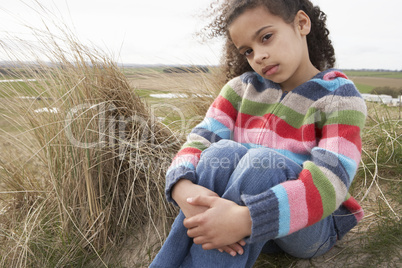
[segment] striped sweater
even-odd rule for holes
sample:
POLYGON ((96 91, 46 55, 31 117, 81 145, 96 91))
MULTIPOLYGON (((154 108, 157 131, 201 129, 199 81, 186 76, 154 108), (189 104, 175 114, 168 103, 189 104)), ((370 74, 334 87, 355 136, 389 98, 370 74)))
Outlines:
POLYGON ((355 225, 363 216, 363 211, 355 199, 347 193, 354 177, 361 158, 361 131, 364 126, 366 111, 365 103, 352 82, 340 71, 331 69, 318 74, 310 80, 284 95, 279 85, 263 78, 254 72, 248 72, 228 82, 210 107, 203 121, 193 129, 188 136, 187 141, 175 157, 166 175, 166 191, 167 199, 173 202, 170 193, 173 186, 181 177, 197 183, 195 171, 201 152, 213 143, 223 139, 231 139, 251 148, 264 146, 275 150, 298 163, 303 167, 298 179, 284 182, 258 195, 241 197, 245 205, 249 208, 252 221, 252 234, 248 241, 253 242, 280 238, 311 225, 332 214, 344 222, 337 227, 339 239, 355 225))

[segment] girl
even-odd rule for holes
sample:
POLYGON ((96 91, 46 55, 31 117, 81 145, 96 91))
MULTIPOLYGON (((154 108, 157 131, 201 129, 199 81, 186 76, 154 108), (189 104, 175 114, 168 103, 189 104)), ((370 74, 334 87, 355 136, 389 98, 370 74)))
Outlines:
POLYGON ((334 53, 325 24, 326 16, 308 0, 228 0, 223 3, 215 20, 211 25, 214 36, 224 35, 226 39, 226 72, 230 80, 210 107, 204 120, 189 134, 188 139, 176 156, 167 173, 166 190, 167 199, 179 205, 181 210, 165 243, 150 267, 251 267, 261 252, 284 252, 300 258, 310 258, 324 254, 363 217, 363 210, 348 192, 361 157, 361 131, 364 125, 366 110, 365 103, 351 81, 342 72, 332 69, 335 61, 334 53))

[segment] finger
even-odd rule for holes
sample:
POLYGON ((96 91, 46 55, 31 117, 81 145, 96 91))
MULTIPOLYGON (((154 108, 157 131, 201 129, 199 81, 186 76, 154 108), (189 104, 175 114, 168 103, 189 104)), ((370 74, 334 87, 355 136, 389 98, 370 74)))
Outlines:
POLYGON ((187 230, 187 235, 192 238, 200 236, 201 236, 206 232, 203 232, 201 227, 197 227, 193 228, 187 230))
POLYGON ((246 246, 246 242, 243 240, 239 241, 238 244, 239 244, 243 247, 246 246))
POLYGON ((199 245, 203 245, 204 250, 205 249, 208 250, 216 248, 215 246, 214 248, 207 238, 202 236, 198 236, 198 237, 193 238, 193 243, 199 245), (206 248, 204 248, 204 245, 207 245, 206 248))
POLYGON ((199 226, 202 221, 202 217, 199 216, 204 213, 201 213, 189 218, 184 219, 183 224, 187 229, 192 229, 199 226))
POLYGON ((202 196, 191 197, 187 199, 187 202, 192 205, 196 206, 200 206, 211 207, 212 203, 219 197, 213 196, 204 196, 200 195, 202 196))
POLYGON ((225 252, 234 257, 235 256, 237 255, 236 251, 235 251, 231 248, 227 246, 224 246, 224 247, 217 249, 221 252, 225 252))
POLYGON ((243 255, 244 251, 243 247, 239 244, 237 243, 236 243, 226 246, 231 249, 231 250, 236 252, 237 254, 242 255, 243 255))
POLYGON ((217 249, 218 247, 212 243, 208 242, 203 242, 205 243, 201 243, 202 245, 202 247, 204 250, 208 250, 217 249))

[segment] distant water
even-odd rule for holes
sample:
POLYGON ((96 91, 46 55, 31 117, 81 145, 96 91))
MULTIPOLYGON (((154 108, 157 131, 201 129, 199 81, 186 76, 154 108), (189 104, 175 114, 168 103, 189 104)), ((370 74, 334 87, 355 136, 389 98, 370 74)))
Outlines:
POLYGON ((188 95, 186 94, 179 94, 167 93, 165 94, 151 94, 148 96, 155 98, 163 98, 167 99, 174 98, 188 98, 188 95))
POLYGON ((212 97, 212 95, 194 94, 190 95, 186 94, 179 94, 167 93, 165 94, 151 94, 148 96, 155 98, 165 99, 178 98, 188 98, 192 96, 193 97, 212 97))
POLYGON ((35 79, 24 79, 26 80, 22 79, 16 79, 14 80, 0 80, 0 83, 4 83, 19 82, 34 82, 37 80, 35 79))

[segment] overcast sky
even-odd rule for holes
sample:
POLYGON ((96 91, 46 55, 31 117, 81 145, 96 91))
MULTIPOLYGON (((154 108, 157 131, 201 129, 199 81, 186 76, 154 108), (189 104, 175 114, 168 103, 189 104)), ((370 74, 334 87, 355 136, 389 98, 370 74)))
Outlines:
MULTIPOLYGON (((222 44, 218 41, 202 43, 193 34, 206 23, 199 16, 212 0, 106 0, 37 0, 71 28, 83 43, 92 43, 106 51, 118 62, 144 64, 219 64, 222 44)), ((402 8, 402 0, 384 0, 380 1, 368 0, 313 0, 328 16, 328 25, 335 48, 337 57, 337 67, 342 69, 357 68, 377 68, 402 70, 402 30, 400 19, 402 8)), ((27 29, 22 27, 21 22, 37 28, 42 28, 40 16, 34 9, 38 10, 34 0, 0 0, 0 40, 5 40, 5 33, 19 36, 25 39, 30 39, 27 29)), ((0 52, 0 60, 5 59, 0 52)))

